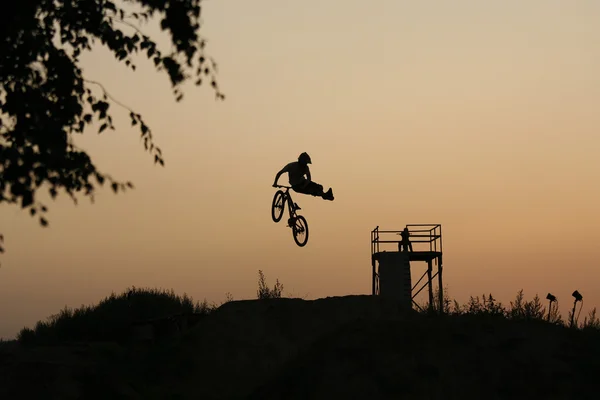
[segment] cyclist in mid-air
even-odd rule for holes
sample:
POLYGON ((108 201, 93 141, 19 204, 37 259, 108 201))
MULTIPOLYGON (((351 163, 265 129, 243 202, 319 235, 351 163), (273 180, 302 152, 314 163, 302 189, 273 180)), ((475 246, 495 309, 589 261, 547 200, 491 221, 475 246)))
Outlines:
POLYGON ((323 199, 333 201, 334 199, 333 193, 331 188, 326 192, 323 191, 323 186, 311 180, 311 176, 308 164, 311 164, 311 158, 305 151, 298 157, 298 161, 291 162, 282 168, 276 175, 273 187, 277 187, 278 180, 283 173, 287 172, 288 176, 289 182, 293 190, 299 193, 311 195, 317 197, 322 197, 323 199))

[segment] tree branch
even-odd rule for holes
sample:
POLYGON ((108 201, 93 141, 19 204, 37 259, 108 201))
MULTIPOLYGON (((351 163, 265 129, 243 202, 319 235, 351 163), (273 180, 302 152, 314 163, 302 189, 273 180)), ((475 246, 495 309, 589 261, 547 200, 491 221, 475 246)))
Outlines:
POLYGON ((104 86, 104 85, 96 81, 95 81, 84 79, 84 82, 91 84, 94 84, 100 87, 103 92, 104 96, 105 95, 117 104, 131 112, 134 112, 133 109, 122 103, 111 95, 104 86))
POLYGON ((119 18, 113 18, 114 21, 130 27, 134 29, 136 32, 145 37, 149 37, 148 35, 144 33, 141 29, 131 23, 119 18))

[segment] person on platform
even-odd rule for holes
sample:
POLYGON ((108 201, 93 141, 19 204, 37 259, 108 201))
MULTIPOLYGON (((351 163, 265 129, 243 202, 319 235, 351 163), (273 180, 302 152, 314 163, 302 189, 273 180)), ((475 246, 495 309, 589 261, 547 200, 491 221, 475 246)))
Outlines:
POLYGON ((405 227, 403 231, 400 234, 402 239, 399 243, 399 251, 402 252, 408 252, 408 251, 412 252, 413 250, 412 244, 409 238, 410 234, 410 233, 407 227, 405 227))

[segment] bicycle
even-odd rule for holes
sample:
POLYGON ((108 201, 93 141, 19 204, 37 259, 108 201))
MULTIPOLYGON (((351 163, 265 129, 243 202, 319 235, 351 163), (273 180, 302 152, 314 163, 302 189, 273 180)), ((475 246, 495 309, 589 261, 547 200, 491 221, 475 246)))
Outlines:
POLYGON ((289 217, 287 227, 291 227, 295 243, 301 247, 305 246, 308 240, 309 231, 307 222, 305 218, 296 212, 302 209, 293 200, 289 192, 290 186, 277 185, 276 188, 285 188, 285 191, 279 190, 276 192, 273 199, 271 212, 273 221, 277 223, 282 219, 286 202, 288 205, 288 211, 290 218, 289 217), (298 235, 305 234, 303 242, 299 240, 298 235))

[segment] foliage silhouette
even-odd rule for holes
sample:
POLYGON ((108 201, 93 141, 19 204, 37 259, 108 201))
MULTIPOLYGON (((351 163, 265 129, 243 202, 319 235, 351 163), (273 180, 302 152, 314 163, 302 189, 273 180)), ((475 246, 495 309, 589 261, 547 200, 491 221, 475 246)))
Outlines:
MULTIPOLYGON (((51 1, 41 0, 24 0, 5 3, 0 18, 0 53, 2 57, 0 64, 0 203, 17 204, 39 218, 41 226, 48 226, 48 220, 44 217, 47 207, 36 200, 36 193, 46 184, 53 200, 62 189, 77 204, 76 195, 81 193, 92 200, 96 188, 108 181, 114 193, 133 187, 132 182, 121 182, 98 170, 87 153, 73 144, 73 135, 83 133, 87 126, 98 124, 98 133, 115 128, 111 114, 111 103, 120 103, 110 96, 102 84, 86 79, 79 64, 80 56, 98 42, 108 48, 118 61, 135 71, 132 56, 141 52, 159 71, 167 73, 177 102, 183 98, 182 85, 191 78, 199 86, 206 77, 216 92, 217 99, 224 99, 215 79, 216 63, 205 52, 206 40, 199 35, 202 0, 126 0, 123 7, 110 0, 51 1), (142 31, 140 24, 154 17, 160 18, 160 28, 168 33, 172 48, 170 52, 161 51, 154 40, 142 31)), ((154 144, 150 128, 136 111, 128 108, 131 124, 139 127, 145 149, 152 153, 155 163, 165 165, 160 148, 154 144)))
POLYGON ((134 287, 117 296, 113 293, 95 306, 84 306, 74 309, 66 307, 57 314, 53 315, 46 321, 39 321, 33 329, 25 328, 20 331, 17 338, 20 343, 26 345, 55 344, 65 342, 100 341, 110 341, 121 342, 127 339, 128 329, 134 322, 185 313, 192 313, 207 314, 217 306, 209 305, 206 301, 194 303, 191 297, 185 295, 179 296, 172 291, 156 289, 138 289, 134 287))
POLYGON ((226 296, 226 298, 224 302, 222 303, 226 303, 234 301, 233 295, 229 292, 227 292, 225 296, 226 296))
MULTIPOLYGON (((23 397, 92 398, 274 398, 351 397, 359 393, 366 398, 426 397, 431 398, 545 398, 594 398, 599 354, 599 329, 577 332, 548 323, 544 313, 525 311, 535 309, 535 299, 526 300, 521 291, 516 300, 500 307, 493 296, 474 297, 459 307, 461 314, 441 317, 404 313, 386 302, 370 301, 368 296, 325 299, 310 304, 282 299, 267 300, 267 307, 244 302, 218 313, 212 321, 197 327, 190 334, 173 341, 156 341, 150 346, 124 346, 111 343, 80 343, 52 348, 23 349, 20 345, 6 344, 5 382, 0 388, 1 398, 23 397), (367 304, 387 304, 379 310, 363 306, 367 304), (516 323, 505 320, 512 317, 522 320, 516 323), (468 385, 464 386, 464 377, 468 377, 468 385), (30 386, 32 378, 39 384, 30 386)), ((451 301, 447 301, 450 311, 454 311, 451 301)))
POLYGON ((597 311, 594 307, 588 314, 588 316, 584 318, 584 320, 582 324, 582 329, 593 329, 600 330, 600 320, 597 315, 597 311))
MULTIPOLYGON (((113 293, 94 306, 84 306, 74 309, 66 307, 50 317, 45 321, 38 321, 33 329, 24 327, 19 333, 17 339, 21 344, 26 345, 54 344, 66 342, 95 341, 112 341, 121 342, 127 339, 128 329, 135 322, 161 318, 177 314, 197 313, 207 315, 220 306, 216 304, 210 304, 206 301, 194 303, 192 299, 185 293, 181 296, 176 295, 173 290, 153 289, 141 289, 133 287, 118 295, 113 293)), ((273 289, 268 288, 263 273, 259 270, 259 292, 263 298, 282 298, 283 285, 277 281, 273 289)), ((235 300, 232 294, 227 292, 221 305, 235 300)))
MULTIPOLYGON (((525 300, 523 290, 519 290, 514 300, 510 302, 509 307, 505 307, 501 302, 497 302, 491 294, 473 297, 472 295, 466 304, 461 305, 455 300, 450 300, 447 287, 444 290, 444 313, 451 315, 477 315, 498 316, 510 320, 543 321, 555 325, 566 326, 570 326, 571 312, 569 310, 569 318, 565 321, 560 314, 557 300, 550 310, 546 308, 537 294, 529 301, 525 300)), ((600 319, 597 315, 597 311, 594 307, 584 319, 583 323, 578 323, 576 318, 573 328, 584 329, 596 329, 600 330, 600 319)), ((439 302, 438 297, 439 289, 434 289, 434 297, 433 310, 435 314, 439 311, 439 302)), ((424 313, 429 312, 428 302, 420 306, 424 313)))
POLYGON ((272 289, 268 287, 265 277, 262 271, 263 270, 259 270, 259 277, 257 295, 258 299, 282 298, 283 286, 277 278, 275 285, 272 289))
MULTIPOLYGON (((206 300, 194 303, 191 297, 184 294, 180 296, 176 295, 173 290, 145 289, 138 289, 134 287, 117 296, 113 293, 95 306, 83 306, 77 309, 65 308, 45 321, 39 321, 33 329, 25 328, 20 331, 17 338, 18 342, 24 345, 48 345, 69 342, 96 341, 108 341, 121 342, 127 339, 127 330, 134 322, 185 313, 195 313, 208 315, 220 306, 215 304, 208 304, 206 300)), ((567 326, 556 307, 548 320, 545 308, 536 294, 530 302, 524 299, 523 290, 520 290, 508 308, 495 300, 492 295, 471 297, 468 302, 462 305, 448 296, 448 289, 445 288, 444 310, 447 315, 456 316, 492 317, 508 320, 539 322, 550 325, 567 326)), ((283 298, 283 286, 277 279, 273 289, 268 286, 263 272, 259 269, 259 275, 257 296, 259 300, 283 298)), ((600 331, 600 320, 594 307, 582 323, 574 328, 591 331, 600 331)), ((221 305, 233 301, 233 296, 228 292, 225 300, 221 305)), ((430 313, 426 304, 421 308, 423 313, 430 313)), ((434 309, 439 311, 439 301, 435 301, 434 309)), ((438 299, 437 292, 433 299, 438 299)))

